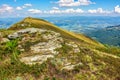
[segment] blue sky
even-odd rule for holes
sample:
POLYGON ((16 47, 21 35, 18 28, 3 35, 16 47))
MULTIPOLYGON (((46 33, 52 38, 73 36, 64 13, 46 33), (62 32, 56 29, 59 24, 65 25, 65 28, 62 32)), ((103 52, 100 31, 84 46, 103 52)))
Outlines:
POLYGON ((88 16, 120 16, 120 0, 0 0, 0 17, 18 17, 35 16, 64 16, 71 15, 88 16))

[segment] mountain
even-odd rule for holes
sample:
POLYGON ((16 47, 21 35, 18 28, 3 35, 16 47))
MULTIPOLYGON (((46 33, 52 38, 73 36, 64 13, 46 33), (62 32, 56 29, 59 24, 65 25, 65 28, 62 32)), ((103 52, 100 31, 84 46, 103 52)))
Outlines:
POLYGON ((116 25, 118 26, 111 26, 101 29, 96 30, 91 32, 86 35, 88 35, 95 38, 96 39, 102 43, 115 46, 120 46, 120 25, 116 25))
POLYGON ((26 18, 22 21, 10 27, 9 30, 17 30, 26 28, 26 26, 27 24, 28 26, 27 27, 30 27, 28 28, 32 27, 46 29, 55 31, 61 33, 62 37, 66 37, 65 38, 73 40, 74 38, 77 42, 77 40, 80 41, 81 39, 81 41, 96 45, 98 45, 102 46, 102 45, 94 40, 93 40, 90 38, 83 36, 85 35, 79 34, 81 36, 76 35, 75 33, 69 32, 58 27, 42 19, 39 19, 28 17, 26 18))
POLYGON ((120 69, 119 71, 120 65, 120 49, 116 47, 111 47, 105 46, 102 44, 82 34, 79 34, 67 31, 60 28, 49 22, 42 19, 32 18, 33 17, 28 17, 23 20, 13 25, 8 29, 1 29, 0 32, 0 79, 3 80, 7 79, 16 80, 27 80, 25 79, 32 80, 102 80, 119 80, 120 78, 119 73, 120 75, 120 69))
POLYGON ((109 30, 120 30, 120 25, 115 25, 117 26, 110 26, 105 29, 109 30))

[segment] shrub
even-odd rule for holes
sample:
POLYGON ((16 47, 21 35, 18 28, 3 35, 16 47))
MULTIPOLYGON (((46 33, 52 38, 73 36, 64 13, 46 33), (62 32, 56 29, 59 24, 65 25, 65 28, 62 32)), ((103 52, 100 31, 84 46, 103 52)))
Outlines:
POLYGON ((11 61, 13 64, 13 62, 18 60, 18 58, 17 58, 20 53, 20 52, 17 48, 18 44, 18 40, 12 40, 8 42, 7 42, 5 46, 5 49, 6 53, 12 53, 11 57, 11 61))
POLYGON ((18 42, 17 40, 12 40, 6 43, 6 51, 8 51, 8 53, 12 53, 16 51, 17 50, 18 42))

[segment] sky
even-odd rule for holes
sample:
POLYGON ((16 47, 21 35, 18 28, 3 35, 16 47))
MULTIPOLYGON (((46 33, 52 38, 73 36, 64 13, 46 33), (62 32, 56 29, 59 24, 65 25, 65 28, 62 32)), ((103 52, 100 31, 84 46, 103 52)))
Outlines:
POLYGON ((75 15, 80 16, 120 16, 120 0, 0 0, 0 17, 18 17, 35 16, 37 17, 42 16, 74 16, 72 15, 77 16, 75 15))

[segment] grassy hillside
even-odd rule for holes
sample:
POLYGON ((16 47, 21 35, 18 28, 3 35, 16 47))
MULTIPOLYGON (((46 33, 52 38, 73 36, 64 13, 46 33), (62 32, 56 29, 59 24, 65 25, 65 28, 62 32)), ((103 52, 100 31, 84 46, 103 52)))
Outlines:
POLYGON ((86 42, 89 44, 96 45, 94 46, 99 46, 103 47, 103 45, 98 42, 87 37, 82 34, 76 34, 72 32, 68 32, 67 30, 64 30, 58 27, 53 24, 51 24, 51 23, 41 19, 38 19, 29 17, 27 18, 26 18, 22 21, 15 24, 8 29, 11 30, 18 30, 30 27, 40 28, 45 29, 52 30, 56 32, 58 32, 62 34, 62 37, 65 37, 67 39, 73 40, 77 42, 80 42, 85 43, 83 42, 87 43, 86 42), (24 24, 24 26, 20 26, 23 24, 24 24))
POLYGON ((112 26, 101 29, 99 29, 94 31, 88 32, 90 33, 86 34, 92 37, 96 37, 95 38, 102 43, 115 46, 120 46, 120 25, 116 26, 112 26))
POLYGON ((26 18, 22 21, 15 24, 8 29, 6 30, 0 30, 0 80, 120 80, 120 56, 119 58, 120 53, 120 49, 116 47, 105 46, 102 44, 82 34, 79 34, 71 32, 61 29, 58 27, 44 20, 33 18, 27 17, 29 18, 26 18), (23 33, 26 29, 29 30, 45 30, 45 32, 36 32, 30 33, 32 32, 27 32, 23 33), (8 38, 9 35, 18 36, 20 37, 12 38, 13 39, 8 38), (22 30, 23 32, 18 32, 22 30))

